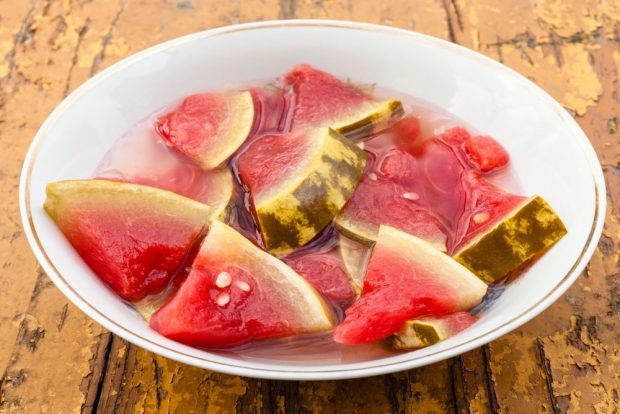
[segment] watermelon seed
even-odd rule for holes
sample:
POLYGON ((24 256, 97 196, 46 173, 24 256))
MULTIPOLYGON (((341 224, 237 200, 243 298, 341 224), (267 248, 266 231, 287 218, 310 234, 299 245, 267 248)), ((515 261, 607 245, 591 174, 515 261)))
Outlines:
POLYGON ((230 302, 230 295, 227 293, 222 293, 217 297, 216 302, 218 306, 222 307, 226 305, 230 302))
POLYGON ((479 224, 484 222, 488 220, 490 217, 489 213, 487 212, 480 212, 482 213, 477 213, 473 216, 473 220, 474 222, 479 224))
POLYGON ((218 274, 218 275, 215 283, 217 287, 221 288, 225 288, 231 285, 232 279, 231 275, 227 272, 222 272, 218 274))
POLYGON ((407 192, 403 194, 403 198, 410 200, 415 201, 419 199, 419 195, 417 193, 413 192, 407 192))
POLYGON ((249 292, 250 290, 251 289, 249 284, 243 281, 235 281, 235 286, 239 288, 241 290, 245 292, 249 292))
POLYGON ((376 174, 371 172, 371 173, 368 174, 368 176, 371 180, 376 181, 377 181, 378 178, 376 174))

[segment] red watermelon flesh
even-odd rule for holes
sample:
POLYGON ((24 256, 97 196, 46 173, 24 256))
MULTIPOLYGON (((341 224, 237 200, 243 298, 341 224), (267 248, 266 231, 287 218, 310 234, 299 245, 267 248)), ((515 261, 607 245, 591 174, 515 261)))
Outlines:
POLYGON ((136 301, 162 290, 168 283, 198 236, 213 214, 213 208, 170 192, 149 187, 101 180, 56 181, 48 185, 45 208, 72 245, 92 270, 120 296, 127 300, 136 301))
POLYGON ((377 162, 376 172, 378 176, 402 186, 413 191, 417 190, 423 196, 423 184, 419 179, 421 174, 419 170, 420 166, 416 159, 407 152, 397 148, 393 148, 386 152, 377 162))
POLYGON ((295 172, 295 166, 307 158, 308 150, 311 144, 303 131, 286 135, 267 135, 256 139, 241 153, 238 159, 237 166, 242 182, 250 188, 254 194, 260 194, 271 188, 289 174, 295 172))
POLYGON ((285 77, 285 81, 288 85, 292 85, 296 96, 293 126, 298 127, 308 125, 320 125, 326 120, 332 119, 334 115, 342 112, 343 108, 352 109, 375 99, 372 96, 342 81, 330 74, 316 69, 309 65, 304 64, 294 67, 285 77))
POLYGON ((284 260, 292 268, 303 277, 325 298, 339 307, 343 308, 351 304, 356 299, 356 291, 346 271, 345 265, 335 248, 328 251, 314 251, 309 253, 293 256, 284 260))
POLYGON ((505 193, 488 182, 481 174, 479 170, 470 166, 463 146, 472 138, 463 128, 455 128, 424 143, 415 156, 421 167, 422 177, 421 181, 425 184, 425 192, 429 205, 433 206, 433 212, 442 222, 448 233, 448 251, 453 252, 466 242, 498 221, 524 201, 525 197, 505 193))
POLYGON ((413 186, 406 188, 399 184, 386 180, 381 175, 374 178, 365 177, 356 190, 338 217, 336 222, 341 230, 350 235, 367 240, 374 240, 381 224, 389 225, 417 236, 431 243, 441 250, 445 250, 446 236, 442 231, 439 223, 428 209, 426 201, 421 198, 425 195, 413 186))
POLYGON ((294 67, 284 78, 285 84, 291 86, 295 95, 292 123, 292 129, 324 126, 329 127, 350 138, 357 139, 370 135, 381 129, 389 126, 391 120, 401 115, 403 111, 401 102, 396 100, 388 101, 380 101, 352 84, 342 81, 330 74, 316 69, 309 65, 304 64, 294 67))
POLYGON ((192 95, 184 99, 180 105, 173 111, 157 119, 155 127, 160 136, 169 144, 193 160, 205 170, 210 170, 221 164, 236 151, 249 135, 254 121, 254 111, 253 100, 250 92, 223 92, 219 93, 207 93, 192 95))
POLYGON ((377 240, 366 273, 361 297, 347 310, 344 322, 335 329, 334 337, 337 342, 349 344, 367 343, 388 337, 400 329, 406 321, 430 315, 439 315, 468 310, 480 302, 486 292, 487 286, 467 269, 429 244, 416 237, 387 226, 381 226, 377 240))
MULTIPOLYGON (((380 155, 375 168, 377 176, 402 186, 405 191, 416 195, 419 208, 425 209, 436 221, 447 236, 447 252, 453 252, 469 240, 492 226, 524 201, 524 197, 506 193, 495 187, 484 178, 482 170, 469 158, 465 145, 474 139, 464 128, 455 128, 424 142, 409 152, 394 147, 380 155)), ((392 216, 396 219, 386 223, 402 229, 403 224, 395 222, 398 215, 385 208, 383 214, 392 216)), ((494 161, 487 160, 485 165, 494 161)))
POLYGON ((191 346, 211 348, 227 347, 251 341, 329 330, 333 327, 333 317, 327 306, 310 284, 285 264, 257 247, 237 232, 223 223, 214 221, 203 243, 185 282, 171 299, 151 317, 150 326, 164 336, 191 346))
POLYGON ((200 347, 225 347, 238 345, 251 340, 257 340, 292 335, 299 332, 288 324, 286 315, 276 303, 261 300, 259 296, 251 293, 261 289, 251 274, 243 269, 228 265, 214 268, 200 258, 195 261, 190 274, 173 299, 152 315, 149 326, 169 338, 188 345, 200 347), (216 285, 217 278, 223 271, 235 276, 235 281, 249 286, 249 292, 233 287, 226 289, 230 306, 218 306, 217 301, 222 292, 216 285))
POLYGON ((509 156, 505 149, 496 141, 492 137, 484 136, 478 136, 467 140, 464 145, 464 149, 470 161, 482 172, 487 172, 499 169, 507 165, 509 161, 509 156))
POLYGON ((456 251, 470 240, 481 234, 515 210, 518 206, 522 205, 527 198, 522 196, 506 193, 485 180, 478 171, 467 171, 462 178, 462 183, 464 191, 467 195, 467 209, 462 215, 458 224, 461 228, 460 233, 464 236, 454 244, 452 251, 456 251))

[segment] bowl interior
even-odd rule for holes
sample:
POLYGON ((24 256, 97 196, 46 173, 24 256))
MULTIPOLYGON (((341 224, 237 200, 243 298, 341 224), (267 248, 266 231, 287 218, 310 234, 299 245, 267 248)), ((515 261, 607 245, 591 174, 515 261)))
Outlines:
POLYGON ((22 186, 22 205, 31 242, 39 260, 58 286, 86 313, 116 333, 144 347, 185 362, 230 373, 277 378, 343 378, 392 371, 430 363, 467 350, 488 341, 530 319, 556 299, 574 279, 590 256, 600 225, 604 189, 596 157, 585 136, 566 112, 533 84, 504 67, 474 53, 448 43, 414 33, 368 25, 346 23, 296 22, 256 24, 201 33, 166 43, 121 62, 96 77, 74 92, 49 118, 39 132, 25 165, 22 186), (512 158, 512 165, 524 195, 542 194, 562 217, 570 233, 503 292, 474 327, 431 348, 399 355, 372 352, 359 348, 333 350, 311 345, 298 350, 298 358, 281 358, 274 349, 251 354, 214 353, 198 350, 172 342, 152 331, 134 311, 106 288, 80 259, 42 209, 47 182, 63 179, 87 178, 115 140, 132 125, 161 107, 191 93, 276 77, 302 61, 360 82, 371 82, 417 97, 446 109, 481 132, 495 137, 506 147, 512 158))

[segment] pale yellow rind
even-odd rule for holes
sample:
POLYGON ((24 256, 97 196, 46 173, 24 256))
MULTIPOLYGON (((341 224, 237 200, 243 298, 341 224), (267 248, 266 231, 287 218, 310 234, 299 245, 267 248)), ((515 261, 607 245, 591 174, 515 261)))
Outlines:
POLYGON ((153 314, 167 302, 172 292, 166 291, 166 294, 158 294, 153 297, 147 297, 137 302, 133 303, 137 311, 144 320, 148 322, 153 314))
POLYGON ((203 169, 208 170, 215 168, 221 164, 235 152, 247 138, 252 128, 254 117, 254 106, 251 93, 247 91, 239 92, 235 91, 233 92, 227 92, 225 97, 228 117, 219 125, 217 143, 206 148, 204 148, 204 152, 200 158, 200 164, 203 169))
POLYGON ((214 218, 223 219, 226 213, 226 209, 232 199, 234 188, 234 179, 232 173, 228 167, 223 166, 216 169, 209 171, 208 174, 212 174, 209 185, 220 190, 215 194, 210 194, 208 204, 214 209, 214 218))
POLYGON ((329 307, 314 288, 301 276, 283 262, 260 249, 239 233, 225 224, 215 220, 211 225, 209 232, 201 247, 201 251, 213 258, 220 258, 228 263, 239 266, 259 281, 267 281, 272 288, 270 292, 271 299, 287 305, 295 310, 295 316, 304 322, 299 326, 293 327, 304 332, 319 332, 333 329, 335 325, 335 319, 329 307))
POLYGON ((388 226, 381 225, 379 231, 376 248, 389 249, 402 260, 411 264, 412 269, 422 269, 429 274, 440 284, 448 286, 458 293, 455 297, 455 311, 462 311, 469 310, 480 302, 486 293, 488 287, 475 274, 449 256, 438 250, 431 244, 417 237, 388 226))
POLYGON ((371 250, 370 246, 362 244, 343 236, 339 236, 339 251, 348 276, 359 294, 363 286, 363 281, 369 259, 370 259, 371 250))
POLYGON ((335 220, 335 224, 339 230, 349 237, 360 241, 361 243, 370 244, 375 242, 377 238, 377 231, 375 231, 368 225, 364 223, 349 219, 345 214, 339 214, 335 220))
POLYGON ((453 257, 489 284, 504 277, 513 271, 522 267, 530 260, 551 246, 563 237, 567 232, 563 223, 547 202, 542 197, 536 196, 529 199, 490 229, 472 240, 458 251, 453 257))
POLYGON ((47 213, 61 226, 66 210, 77 205, 94 210, 102 210, 108 208, 121 214, 125 211, 130 212, 140 210, 172 217, 190 223, 202 223, 206 224, 217 216, 218 211, 207 205, 169 191, 147 186, 103 180, 68 180, 54 182, 47 185, 46 190, 47 196, 44 207, 47 213))

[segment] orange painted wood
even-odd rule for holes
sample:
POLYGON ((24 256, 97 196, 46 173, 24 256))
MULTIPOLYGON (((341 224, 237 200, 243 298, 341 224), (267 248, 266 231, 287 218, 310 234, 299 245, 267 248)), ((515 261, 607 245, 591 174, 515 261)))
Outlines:
POLYGON ((612 413, 620 411, 620 261, 620 136, 618 114, 620 95, 620 3, 616 0, 538 0, 534 2, 494 0, 321 0, 247 0, 230 2, 189 0, 0 0, 0 175, 2 218, 0 225, 0 412, 86 412, 123 413, 137 412, 282 413, 286 412, 321 413, 490 413, 612 413), (263 381, 214 373, 176 363, 128 344, 106 332, 66 301, 36 264, 21 229, 17 207, 18 174, 29 143, 45 117, 66 94, 95 73, 130 54, 157 43, 192 32, 235 23, 279 18, 334 18, 388 24, 441 37, 479 51, 515 69, 545 88, 574 115, 597 149, 607 179, 609 205, 603 238, 585 274, 556 304, 527 325, 485 347, 431 366, 392 375, 348 381, 312 382, 263 381))

